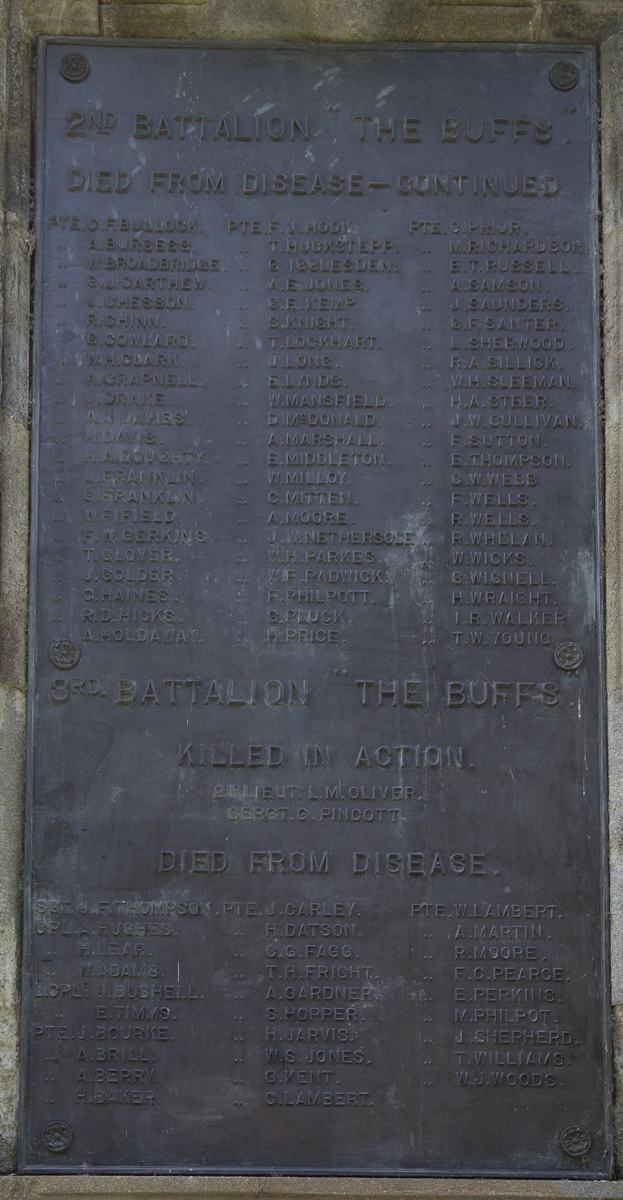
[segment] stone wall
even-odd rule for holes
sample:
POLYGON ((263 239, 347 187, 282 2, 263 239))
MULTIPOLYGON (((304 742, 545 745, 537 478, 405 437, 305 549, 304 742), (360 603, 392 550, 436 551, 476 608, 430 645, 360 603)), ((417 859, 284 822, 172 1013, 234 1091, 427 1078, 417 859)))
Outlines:
POLYGON ((201 1194, 205 1196, 343 1196, 418 1195, 434 1197, 623 1197, 623 1184, 520 1181, 365 1180, 141 1179, 134 1177, 18 1177, 11 1175, 16 1161, 18 1083, 21 885, 26 697, 27 578, 29 485, 30 335, 31 263, 34 244, 32 229, 32 130, 35 117, 32 85, 38 35, 314 42, 455 42, 594 43, 601 47, 604 277, 604 380, 605 394, 607 655, 611 836, 612 989, 615 1075, 615 1114, 618 1175, 623 1178, 623 584, 622 559, 623 468, 623 142, 623 0, 366 0, 5 0, 0 9, 0 265, 3 291, 2 310, 0 441, 0 1168, 0 1195, 15 1197, 127 1194, 201 1194))

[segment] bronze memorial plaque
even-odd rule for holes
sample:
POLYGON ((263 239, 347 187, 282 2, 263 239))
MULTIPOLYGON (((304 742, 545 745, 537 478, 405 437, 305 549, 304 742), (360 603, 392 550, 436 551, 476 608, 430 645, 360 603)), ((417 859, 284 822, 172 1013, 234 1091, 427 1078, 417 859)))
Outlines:
POLYGON ((170 1172, 608 1177, 610 1164, 604 853, 599 469, 598 222, 594 53, 584 48, 243 47, 48 40, 41 45, 39 116, 29 802, 22 1170, 33 1172, 170 1172))

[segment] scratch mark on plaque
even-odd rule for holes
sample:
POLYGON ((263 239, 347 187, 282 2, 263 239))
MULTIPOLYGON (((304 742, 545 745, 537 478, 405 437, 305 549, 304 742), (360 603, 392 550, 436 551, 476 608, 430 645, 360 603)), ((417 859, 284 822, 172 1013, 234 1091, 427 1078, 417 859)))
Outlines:
POLYGON ((377 94, 376 99, 379 103, 376 104, 375 107, 382 107, 385 103, 385 99, 390 93, 396 89, 396 85, 389 85, 384 88, 377 94))
POLYGON ((332 82, 340 72, 342 68, 337 67, 331 68, 323 72, 323 78, 313 85, 313 90, 316 90, 322 86, 327 82, 332 82))

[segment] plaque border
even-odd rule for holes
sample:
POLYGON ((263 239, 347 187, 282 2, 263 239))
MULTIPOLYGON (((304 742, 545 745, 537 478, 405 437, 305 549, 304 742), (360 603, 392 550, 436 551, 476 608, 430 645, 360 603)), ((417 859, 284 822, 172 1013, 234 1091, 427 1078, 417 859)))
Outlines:
POLYGON ((604 334, 601 320, 605 309, 604 294, 602 204, 602 168, 599 43, 460 42, 308 42, 265 39, 253 40, 87 37, 41 34, 37 39, 33 112, 34 129, 31 183, 35 207, 35 243, 31 334, 30 519, 28 563, 28 625, 23 886, 21 958, 18 1149, 17 1176, 113 1177, 151 1177, 159 1181, 178 1178, 243 1179, 261 1181, 266 1178, 302 1180, 309 1179, 415 1181, 449 1180, 474 1185, 480 1180, 539 1181, 576 1180, 587 1184, 614 1179, 613 1075, 609 890, 608 719, 606 687, 605 536, 604 334), (589 1174, 568 1168, 557 1172, 480 1170, 317 1169, 218 1167, 89 1166, 88 1170, 59 1163, 28 1165, 25 1160, 24 1133, 27 1126, 26 1086, 32 990, 30 948, 34 806, 34 741, 37 569, 39 522, 39 470, 41 391, 40 384, 44 217, 43 206, 45 134, 45 101, 47 46, 155 48, 185 50, 259 51, 280 50, 303 55, 380 51, 395 52, 465 52, 531 54, 584 53, 589 65, 591 140, 591 197, 595 223, 591 235, 591 255, 597 260, 592 277, 591 318, 594 349, 591 380, 595 398, 594 422, 595 448, 595 598, 598 672, 597 691, 599 818, 601 875, 600 903, 601 1012, 604 1041, 602 1058, 606 1156, 609 1170, 589 1174))

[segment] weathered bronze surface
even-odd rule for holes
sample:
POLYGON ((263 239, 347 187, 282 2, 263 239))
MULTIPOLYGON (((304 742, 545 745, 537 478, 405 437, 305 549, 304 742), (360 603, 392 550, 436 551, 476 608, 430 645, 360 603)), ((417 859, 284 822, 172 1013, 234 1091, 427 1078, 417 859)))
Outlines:
POLYGON ((31 713, 22 1169, 30 1171, 157 1171, 602 1176, 610 1172, 604 928, 598 462, 597 223, 593 55, 581 49, 248 49, 50 41, 41 50, 31 713))

